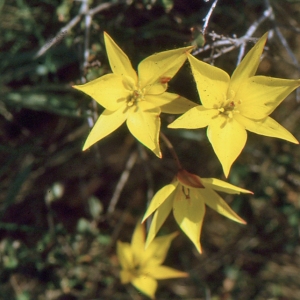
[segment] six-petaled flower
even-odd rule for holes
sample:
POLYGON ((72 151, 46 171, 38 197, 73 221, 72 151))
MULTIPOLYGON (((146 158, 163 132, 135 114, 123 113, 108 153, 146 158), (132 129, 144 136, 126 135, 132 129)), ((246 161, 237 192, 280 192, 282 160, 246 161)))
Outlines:
POLYGON ((298 142, 293 135, 269 116, 280 103, 295 89, 300 86, 300 80, 292 80, 275 78, 263 76, 254 76, 258 67, 267 37, 266 33, 250 51, 235 70, 231 77, 223 70, 196 59, 193 55, 188 54, 188 59, 190 63, 202 104, 196 107, 192 108, 168 126, 171 128, 181 128, 194 129, 207 127, 207 136, 216 154, 222 165, 226 177, 228 176, 231 166, 241 152, 245 145, 247 137, 246 130, 266 136, 280 138, 297 144, 298 142))
POLYGON ((135 229, 132 239, 131 244, 118 241, 117 246, 117 253, 121 267, 120 277, 123 284, 132 283, 136 288, 149 297, 153 299, 157 288, 157 280, 174 278, 187 277, 187 273, 162 265, 165 259, 172 240, 177 236, 176 232, 171 234, 159 237, 153 240, 150 246, 145 250, 145 230, 143 224, 138 224, 135 229))
POLYGON ((169 184, 165 186, 155 194, 144 216, 143 221, 145 221, 150 215, 154 213, 147 238, 146 247, 151 244, 152 241, 171 211, 172 209, 175 220, 183 231, 194 244, 201 254, 200 235, 205 212, 205 204, 219 213, 230 219, 240 223, 245 224, 246 222, 242 219, 233 211, 216 191, 230 194, 251 193, 250 191, 240 188, 220 180, 213 178, 201 178, 184 170, 180 170, 174 180, 169 184))
POLYGON ((89 95, 105 108, 104 112, 100 116, 90 133, 83 147, 84 150, 111 133, 119 127, 126 121, 129 131, 143 144, 151 150, 160 158, 161 154, 159 144, 160 118, 160 112, 176 114, 183 113, 196 105, 196 104, 176 94, 166 92, 168 83, 181 67, 187 58, 186 54, 192 50, 192 46, 162 52, 149 56, 140 63, 138 67, 138 75, 133 68, 130 61, 127 56, 118 46, 107 33, 103 33, 109 62, 113 73, 105 75, 83 85, 73 86, 77 89, 89 95))

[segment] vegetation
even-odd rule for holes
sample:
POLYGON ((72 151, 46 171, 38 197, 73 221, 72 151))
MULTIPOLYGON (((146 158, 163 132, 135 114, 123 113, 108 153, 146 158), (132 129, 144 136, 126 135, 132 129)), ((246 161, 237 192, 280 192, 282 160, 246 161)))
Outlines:
MULTIPOLYGON (((118 240, 124 243, 130 242, 134 228, 145 213, 154 194, 172 181, 177 169, 166 142, 160 141, 163 158, 159 159, 132 136, 125 125, 87 150, 82 149, 92 126, 104 109, 86 95, 75 90, 71 86, 83 84, 111 72, 102 32, 107 32, 129 57, 135 69, 144 58, 162 51, 195 45, 195 57, 233 74, 237 64, 259 38, 269 31, 269 36, 257 74, 288 79, 299 79, 300 66, 299 61, 300 2, 296 0, 234 1, 136 0, 88 1, 50 0, 1 0, 0 5, 0 142, 0 295, 6 300, 130 299, 139 300, 148 299, 131 285, 122 285, 120 279, 120 265, 116 253, 118 240)), ((189 130, 167 128, 178 116, 161 114, 162 130, 172 143, 181 162, 186 170, 201 177, 214 177, 248 190, 255 194, 228 195, 222 192, 222 197, 248 225, 237 224, 207 207, 201 235, 202 255, 182 232, 174 239, 164 265, 188 273, 189 277, 159 281, 155 299, 214 300, 229 299, 262 300, 267 299, 286 300, 300 299, 299 245, 300 197, 300 153, 297 145, 281 140, 248 133, 248 139, 244 150, 232 166, 228 178, 224 176, 222 168, 207 138, 205 129, 189 130)), ((296 89, 271 115, 300 141, 300 94, 296 89)), ((199 96, 190 68, 187 62, 170 82, 168 91, 177 93, 199 104, 199 96)), ((169 216, 158 235, 168 235, 179 229, 173 216, 169 216)))

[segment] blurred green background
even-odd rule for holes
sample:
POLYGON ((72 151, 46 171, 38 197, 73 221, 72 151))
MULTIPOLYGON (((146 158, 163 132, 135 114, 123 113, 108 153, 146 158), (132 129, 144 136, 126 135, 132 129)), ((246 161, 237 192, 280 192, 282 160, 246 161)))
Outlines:
MULTIPOLYGON (((202 42, 201 28, 203 21, 214 1, 192 0, 89 1, 57 0, 0 0, 0 210, 0 298, 5 300, 54 299, 66 300, 79 299, 128 299, 141 300, 145 298, 131 286, 121 286, 118 276, 119 269, 115 249, 116 240, 129 241, 136 223, 147 207, 147 198, 172 179, 177 168, 162 141, 163 160, 159 159, 139 145, 124 126, 84 153, 81 149, 90 129, 89 125, 103 110, 83 94, 72 89, 72 85, 88 81, 110 72, 103 41, 103 31, 108 32, 129 57, 135 66, 144 58, 156 52, 202 42), (119 181, 131 160, 132 164, 127 181, 119 181), (36 55, 41 48, 45 49, 52 41, 54 46, 40 56, 36 55), (88 20, 84 13, 87 9, 92 12, 90 26, 86 26, 88 20), (84 53, 88 49, 88 57, 84 60, 84 53), (63 33, 59 33, 65 26, 69 26, 63 33), (118 200, 114 208, 113 199, 118 200)), ((232 168, 229 182, 253 191, 254 195, 224 197, 232 208, 249 223, 245 226, 235 223, 207 209, 201 239, 204 252, 201 256, 182 232, 173 243, 165 264, 190 273, 190 278, 162 281, 159 285, 156 299, 215 300, 247 299, 264 300, 300 300, 300 255, 299 236, 300 204, 300 153, 297 145, 249 133, 246 147, 232 168)), ((300 2, 283 0, 264 1, 220 0, 211 16, 205 37, 206 45, 213 44, 212 32, 225 37, 241 37, 267 8, 273 7, 274 18, 269 18, 259 26, 253 37, 259 37, 268 30, 274 33, 268 42, 263 61, 258 70, 258 74, 286 78, 299 78, 300 67, 295 60, 300 60, 300 2), (282 37, 278 38, 276 30, 280 30, 282 37), (282 44, 283 36, 289 47, 282 44)), ((185 168, 189 171, 203 177, 214 177, 224 179, 220 165, 205 135, 205 130, 170 130, 165 128, 174 118, 169 115, 162 115, 162 129, 172 142, 185 168)), ((271 116, 289 130, 300 140, 300 108, 294 91, 271 116)), ((200 53, 197 58, 206 59, 230 73, 235 69, 238 55, 238 49, 222 54, 223 49, 219 48, 200 53), (220 57, 212 61, 208 59, 220 52, 220 57)), ((170 89, 197 102, 199 98, 187 64, 170 83, 170 89)), ((161 232, 168 233, 179 229, 170 216, 161 232)))

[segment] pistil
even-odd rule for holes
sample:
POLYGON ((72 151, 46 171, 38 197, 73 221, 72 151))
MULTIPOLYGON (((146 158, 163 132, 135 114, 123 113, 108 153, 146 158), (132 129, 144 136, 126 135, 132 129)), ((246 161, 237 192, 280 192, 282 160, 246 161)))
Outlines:
POLYGON ((137 105, 138 102, 143 100, 144 99, 144 95, 142 91, 138 90, 134 90, 132 94, 128 97, 127 102, 127 106, 130 107, 134 105, 137 105))

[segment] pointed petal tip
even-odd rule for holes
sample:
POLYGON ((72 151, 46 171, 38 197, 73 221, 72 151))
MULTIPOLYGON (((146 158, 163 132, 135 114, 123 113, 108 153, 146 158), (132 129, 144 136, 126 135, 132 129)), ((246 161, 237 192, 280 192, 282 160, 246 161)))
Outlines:
POLYGON ((168 235, 170 236, 172 240, 178 236, 179 235, 179 231, 176 231, 168 235))
POLYGON ((92 146, 93 146, 94 143, 89 143, 91 142, 86 141, 83 146, 82 149, 82 151, 86 151, 88 149, 92 146))
POLYGON ((153 150, 154 154, 160 159, 162 159, 162 155, 161 152, 157 153, 153 150))
POLYGON ((179 231, 174 231, 176 232, 173 232, 174 237, 177 237, 179 235, 179 231))
POLYGON ((175 121, 176 123, 176 120, 175 120, 167 126, 167 128, 174 129, 182 129, 182 126, 178 125, 180 126, 176 125, 175 121))
POLYGON ((185 272, 181 272, 181 276, 182 278, 186 278, 190 276, 189 273, 185 272))
POLYGON ((201 254, 204 252, 202 252, 202 248, 199 242, 199 245, 196 246, 196 248, 200 255, 201 254))
POLYGON ((238 194, 244 193, 254 195, 254 192, 253 192, 249 190, 243 189, 241 188, 240 192, 238 194))
POLYGON ((185 52, 188 56, 190 54, 192 50, 196 48, 196 46, 189 46, 187 50, 185 52))
POLYGON ((148 216, 145 215, 142 219, 141 222, 141 224, 145 224, 144 223, 148 217, 148 216))
POLYGON ((228 178, 231 168, 232 165, 228 166, 227 164, 227 166, 220 161, 222 166, 223 172, 226 179, 228 179, 228 178))
POLYGON ((103 31, 104 38, 110 38, 111 39, 110 35, 105 31, 103 31))
POLYGON ((200 254, 204 253, 202 252, 202 248, 200 242, 201 241, 192 241, 194 245, 195 246, 197 251, 198 251, 199 255, 200 254))
POLYGON ((153 149, 152 151, 157 157, 161 159, 162 157, 162 153, 160 149, 153 149))
POLYGON ((237 216, 239 218, 234 220, 232 219, 230 220, 232 220, 239 223, 243 225, 247 225, 247 222, 243 219, 241 217, 237 216))

